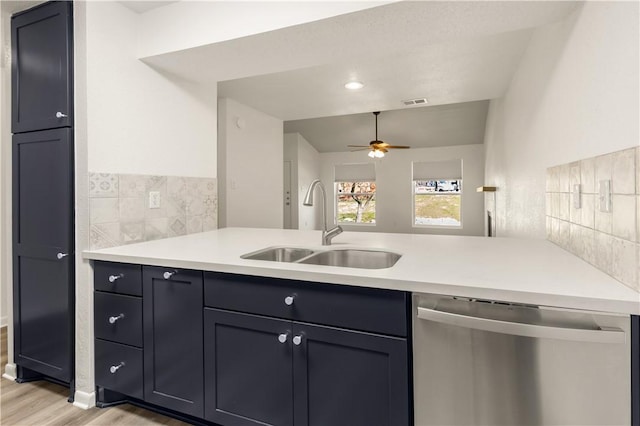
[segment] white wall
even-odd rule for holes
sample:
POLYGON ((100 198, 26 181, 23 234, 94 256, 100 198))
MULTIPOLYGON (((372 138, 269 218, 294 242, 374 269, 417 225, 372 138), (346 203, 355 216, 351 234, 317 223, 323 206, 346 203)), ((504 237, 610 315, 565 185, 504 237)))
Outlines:
POLYGON ((283 121, 275 118, 244 105, 232 99, 220 99, 218 105, 219 119, 218 134, 219 182, 219 227, 251 227, 282 228, 283 224, 283 121))
POLYGON ((321 158, 318 152, 302 135, 298 135, 298 153, 297 170, 298 184, 297 188, 298 222, 298 228, 302 230, 322 229, 322 220, 321 216, 322 212, 320 204, 318 203, 311 207, 301 205, 310 185, 313 180, 320 178, 321 168, 321 158))
POLYGON ((202 177, 216 177, 216 88, 207 89, 158 72, 137 59, 136 48, 137 28, 140 16, 117 2, 86 2, 87 81, 89 158, 88 171, 101 172, 170 175, 202 177))
POLYGON ((286 229, 298 229, 299 225, 298 221, 299 209, 299 195, 298 190, 296 190, 298 179, 298 140, 301 136, 297 133, 288 133, 283 135, 283 158, 284 162, 288 162, 290 166, 291 194, 290 193, 291 213, 290 223, 288 225, 283 219, 283 224, 286 229))
POLYGON ((0 211, 0 326, 7 326, 7 305, 9 287, 11 282, 10 266, 11 258, 11 225, 10 221, 11 213, 11 204, 10 200, 11 194, 11 138, 10 125, 11 121, 10 90, 10 62, 6 60, 5 54, 8 47, 5 43, 9 41, 10 25, 10 16, 4 9, 0 15, 0 33, 2 41, 2 49, 0 61, 0 189, 1 206, 0 211))
POLYGON ((292 205, 292 229, 310 230, 321 229, 322 225, 321 220, 321 206, 318 202, 313 206, 303 206, 302 202, 312 181, 319 178, 321 170, 320 161, 321 157, 317 150, 299 133, 289 133, 284 135, 284 159, 291 162, 292 172, 292 197, 291 201, 292 205))
POLYGON ((640 143, 639 120, 639 2, 612 2, 587 2, 577 11, 563 21, 537 29, 504 98, 491 101, 486 132, 486 183, 500 188, 496 194, 496 223, 498 236, 545 238, 545 173, 547 167, 636 146, 640 143))
MULTIPOLYGON (((479 144, 448 147, 428 148, 416 148, 408 150, 394 150, 381 159, 376 161, 376 225, 341 225, 346 230, 353 231, 466 235, 484 235, 484 195, 476 192, 476 188, 484 183, 484 146, 479 144), (462 158, 463 166, 462 209, 462 227, 457 229, 440 227, 430 228, 413 226, 413 207, 412 162, 453 160, 462 158)), ((333 187, 334 168, 336 164, 364 163, 370 161, 366 152, 321 153, 322 173, 322 180, 328 190, 327 216, 335 223, 335 200, 333 187)))
POLYGON ((390 1, 293 2, 231 2, 181 1, 143 13, 141 21, 141 36, 138 49, 140 58, 243 37, 327 18, 389 3, 390 1), (186 25, 188 25, 188 31, 184 31, 186 25))

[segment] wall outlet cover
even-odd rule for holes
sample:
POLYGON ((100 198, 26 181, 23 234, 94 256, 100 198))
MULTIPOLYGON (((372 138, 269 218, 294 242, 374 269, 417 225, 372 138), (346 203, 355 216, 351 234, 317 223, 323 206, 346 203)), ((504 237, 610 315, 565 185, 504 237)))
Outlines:
POLYGON ((611 180, 600 180, 599 183, 599 210, 602 212, 611 212, 611 180))
POLYGON ((580 209, 581 207, 581 185, 579 184, 574 184, 572 189, 573 205, 574 209, 580 209))
POLYGON ((149 194, 149 208, 152 209, 156 209, 160 208, 161 204, 161 199, 160 192, 158 191, 150 191, 149 194))

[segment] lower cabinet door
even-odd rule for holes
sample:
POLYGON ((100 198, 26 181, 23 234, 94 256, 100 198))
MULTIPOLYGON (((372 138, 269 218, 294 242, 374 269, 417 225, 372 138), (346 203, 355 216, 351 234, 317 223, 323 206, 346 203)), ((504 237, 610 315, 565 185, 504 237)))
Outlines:
POLYGON ((143 267, 144 379, 144 397, 145 401, 173 410, 203 418, 204 411, 203 348, 203 283, 202 272, 155 267, 143 267))
POLYGON ((293 426, 293 393, 291 327, 291 322, 252 315, 206 308, 204 312, 205 350, 205 419, 226 426, 270 425, 275 426, 293 426))
POLYGON ((406 339, 304 324, 293 322, 293 349, 295 426, 408 426, 410 421, 407 344, 406 339))

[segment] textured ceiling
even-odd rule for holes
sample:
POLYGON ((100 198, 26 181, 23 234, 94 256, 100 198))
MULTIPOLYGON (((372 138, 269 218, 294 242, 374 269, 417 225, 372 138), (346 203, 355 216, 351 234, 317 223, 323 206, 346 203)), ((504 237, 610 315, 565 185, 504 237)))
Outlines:
MULTIPOLYGON (((415 148, 422 147, 435 147, 483 143, 489 101, 477 101, 449 105, 431 106, 381 112, 378 118, 378 137, 385 142, 398 145, 408 145, 415 148)), ((375 119, 372 113, 337 116, 284 122, 284 133, 299 133, 320 152, 340 152, 352 150, 346 145, 366 145, 375 138, 375 119)))
POLYGON ((531 30, 521 30, 502 34, 428 45, 414 51, 395 54, 379 55, 328 65, 240 79, 218 83, 218 96, 231 98, 280 119, 291 120, 358 113, 367 111, 399 109, 403 107, 401 100, 426 97, 430 105, 438 105, 498 98, 503 96, 531 36, 531 30), (354 78, 365 83, 365 88, 355 91, 344 89, 344 83, 354 78))

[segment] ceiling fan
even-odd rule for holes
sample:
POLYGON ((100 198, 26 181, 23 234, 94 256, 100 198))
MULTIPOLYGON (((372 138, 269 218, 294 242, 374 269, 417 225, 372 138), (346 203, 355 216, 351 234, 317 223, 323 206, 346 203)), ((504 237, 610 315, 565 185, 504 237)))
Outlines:
POLYGON ((408 146, 391 145, 378 139, 378 116, 381 111, 377 111, 372 113, 375 115, 375 140, 371 141, 368 146, 360 145, 348 145, 348 147, 355 148, 360 148, 358 149, 352 150, 352 152, 356 151, 365 150, 370 150, 368 156, 372 158, 382 158, 389 149, 407 149, 411 147, 408 146))

